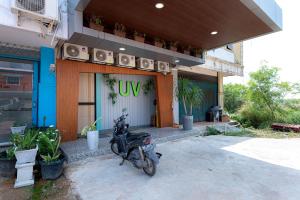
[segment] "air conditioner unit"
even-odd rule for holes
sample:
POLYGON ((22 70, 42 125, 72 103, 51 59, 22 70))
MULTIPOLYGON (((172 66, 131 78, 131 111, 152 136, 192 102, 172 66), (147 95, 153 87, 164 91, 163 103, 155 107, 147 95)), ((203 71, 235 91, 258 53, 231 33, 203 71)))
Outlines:
POLYGON ((94 48, 92 51, 92 61, 93 63, 108 64, 113 64, 114 62, 113 52, 111 51, 110 51, 99 49, 94 48))
POLYGON ((169 62, 168 64, 168 62, 156 61, 155 64, 155 70, 158 72, 162 72, 166 73, 170 72, 169 62))
POLYGON ((154 69, 154 60, 145 58, 138 58, 136 64, 137 64, 137 68, 142 70, 153 71, 154 69))
POLYGON ((63 59, 77 60, 81 61, 85 61, 89 60, 88 47, 84 46, 78 45, 67 43, 65 43, 63 47, 63 59))
POLYGON ((134 68, 135 66, 135 56, 130 55, 121 53, 118 53, 116 59, 116 61, 117 65, 130 68, 134 68))
POLYGON ((51 23, 56 24, 59 20, 59 9, 58 11, 59 5, 59 0, 12 0, 11 8, 12 12, 13 12, 17 13, 22 12, 20 13, 28 16, 46 23, 51 23))

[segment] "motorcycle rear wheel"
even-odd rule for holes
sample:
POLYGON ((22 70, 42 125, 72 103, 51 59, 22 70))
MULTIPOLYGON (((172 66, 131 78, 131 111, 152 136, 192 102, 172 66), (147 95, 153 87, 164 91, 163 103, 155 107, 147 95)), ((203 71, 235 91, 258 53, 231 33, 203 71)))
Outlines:
POLYGON ((145 161, 147 162, 147 167, 144 167, 143 170, 148 176, 154 176, 156 172, 156 167, 155 162, 151 159, 147 157, 145 157, 145 161))
POLYGON ((114 154, 119 155, 118 148, 118 144, 116 142, 112 142, 111 145, 111 149, 114 154))

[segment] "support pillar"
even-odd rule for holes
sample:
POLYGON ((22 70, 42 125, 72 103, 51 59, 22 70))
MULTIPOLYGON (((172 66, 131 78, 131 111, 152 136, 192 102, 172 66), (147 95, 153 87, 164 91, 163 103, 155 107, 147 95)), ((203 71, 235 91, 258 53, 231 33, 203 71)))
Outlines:
POLYGON ((38 93, 38 125, 39 127, 52 125, 56 126, 56 76, 55 72, 50 70, 50 66, 51 64, 55 64, 55 55, 54 50, 53 48, 41 47, 40 52, 40 65, 39 82, 38 84, 39 88, 38 93))
POLYGON ((222 73, 218 73, 218 106, 220 106, 223 110, 224 108, 224 96, 223 81, 223 75, 222 73))
POLYGON ((177 95, 177 90, 176 92, 178 85, 178 70, 176 69, 172 69, 171 72, 173 76, 173 99, 172 103, 173 113, 173 123, 178 124, 179 124, 179 104, 178 99, 176 93, 177 95))

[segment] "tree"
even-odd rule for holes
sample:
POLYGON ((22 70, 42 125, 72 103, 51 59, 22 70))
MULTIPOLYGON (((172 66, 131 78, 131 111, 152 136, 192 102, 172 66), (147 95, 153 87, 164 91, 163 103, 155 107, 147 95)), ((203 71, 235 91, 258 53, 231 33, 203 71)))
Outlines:
POLYGON ((187 115, 192 115, 192 112, 193 106, 196 106, 201 104, 203 99, 203 91, 198 87, 192 84, 193 83, 189 80, 184 78, 179 78, 178 83, 177 96, 183 103, 184 108, 186 116, 187 115), (189 111, 188 109, 189 106, 189 111))
POLYGON ((239 84, 227 84, 225 85, 224 86, 224 107, 226 111, 230 113, 234 113, 238 111, 246 100, 247 88, 245 85, 239 84))
POLYGON ((276 112, 281 112, 281 106, 284 101, 284 97, 291 91, 291 87, 289 83, 285 82, 280 82, 279 73, 278 75, 279 69, 275 67, 269 67, 266 65, 262 65, 258 71, 250 73, 250 80, 248 84, 249 85, 248 96, 249 99, 258 110, 260 109, 267 108, 271 115, 274 120, 276 112))

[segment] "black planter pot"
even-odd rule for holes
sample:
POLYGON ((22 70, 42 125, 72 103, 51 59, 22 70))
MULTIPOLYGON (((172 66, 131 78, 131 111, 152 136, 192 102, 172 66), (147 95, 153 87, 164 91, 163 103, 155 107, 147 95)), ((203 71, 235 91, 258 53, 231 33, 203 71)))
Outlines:
POLYGON ((44 161, 39 161, 41 168, 41 174, 43 179, 48 180, 54 180, 58 178, 62 175, 63 171, 63 166, 65 159, 66 158, 62 155, 59 159, 59 160, 49 163, 45 163, 44 161))
POLYGON ((16 173, 16 167, 15 169, 16 159, 11 160, 7 159, 7 157, 6 152, 1 152, 0 155, 0 176, 4 177, 11 178, 15 177, 16 173))

